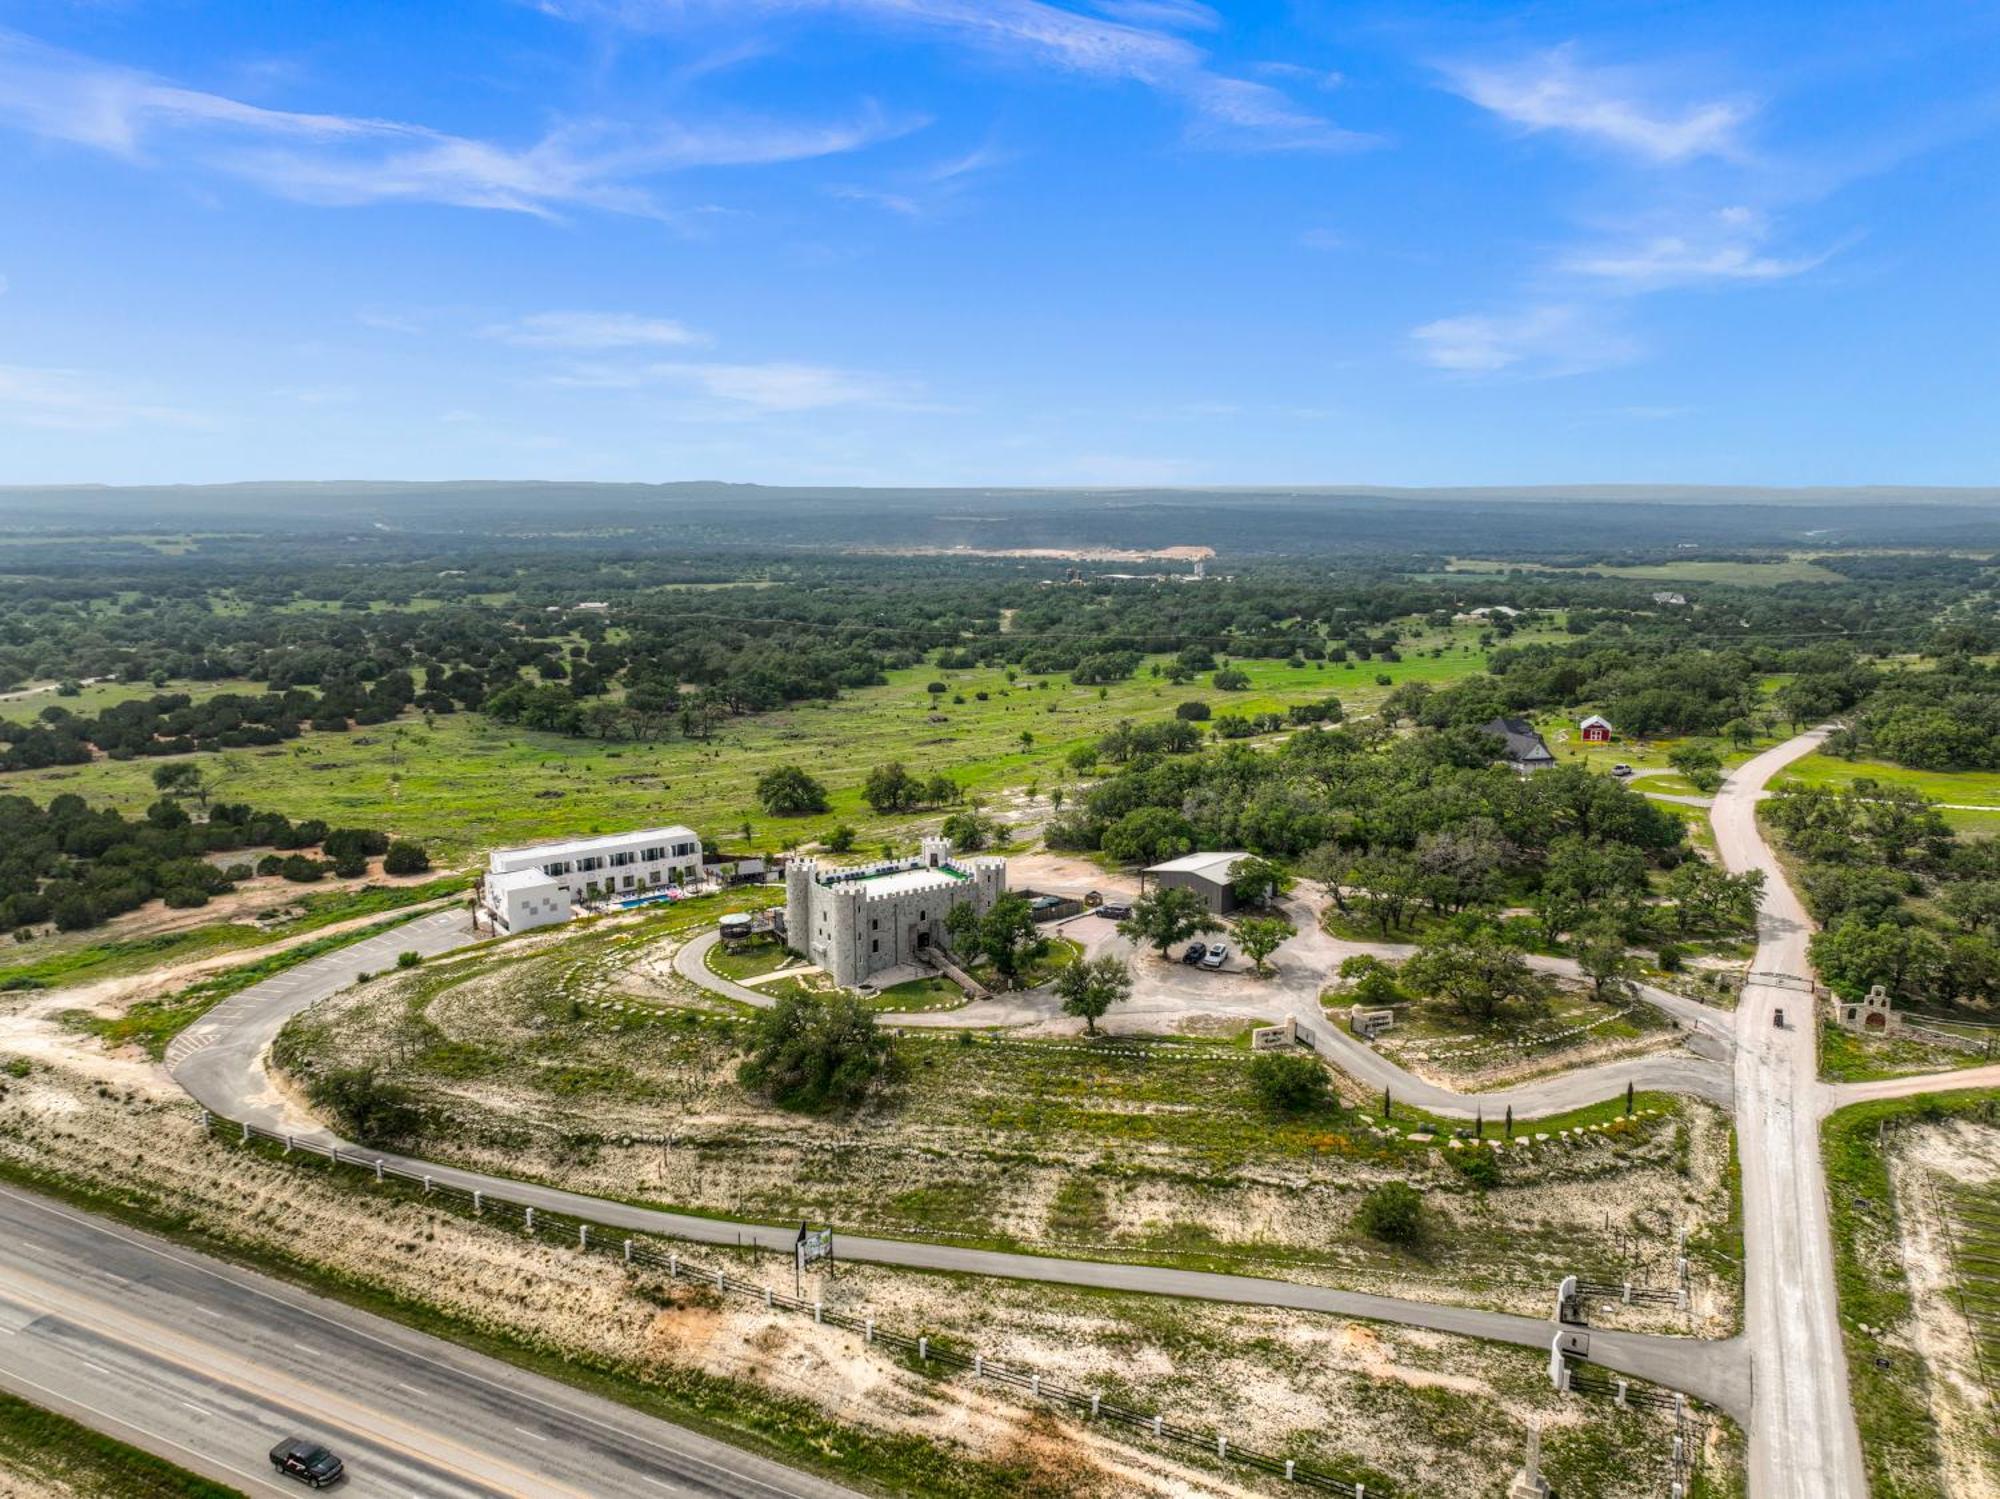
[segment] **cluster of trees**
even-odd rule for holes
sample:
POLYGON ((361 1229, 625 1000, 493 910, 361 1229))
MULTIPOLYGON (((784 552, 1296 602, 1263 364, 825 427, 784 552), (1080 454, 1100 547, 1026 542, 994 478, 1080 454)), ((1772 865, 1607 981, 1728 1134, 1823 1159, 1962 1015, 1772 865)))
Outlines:
POLYGON ((1032 965, 1049 951, 1050 942, 1034 919, 1032 906, 1026 895, 1012 893, 1001 896, 983 914, 967 903, 954 904, 947 914, 945 925, 955 951, 972 963, 988 963, 1004 988, 1017 988, 1032 965))
POLYGON ((1475 730, 1453 730, 1392 740, 1336 729, 1292 738, 1268 754, 1234 745, 1192 756, 1139 759, 1091 788, 1047 826, 1052 847, 1100 850, 1124 862, 1156 863, 1197 848, 1241 848, 1271 859, 1292 860, 1360 905, 1388 933, 1421 911, 1445 915, 1548 887, 1551 899, 1591 904, 1624 892, 1641 899, 1649 869, 1673 867, 1689 856, 1679 819, 1609 779, 1569 765, 1522 779, 1494 763, 1499 741, 1475 730))
POLYGON ((262 846, 291 851, 319 847, 324 857, 317 860, 296 852, 266 854, 256 872, 317 881, 327 870, 352 877, 366 873, 370 857, 382 856, 386 873, 412 875, 430 867, 421 845, 391 841, 373 830, 332 829, 319 820, 294 823, 282 815, 224 802, 211 806, 202 820, 195 820, 176 796, 161 796, 139 820, 91 805, 67 793, 41 807, 23 796, 0 797, 0 930, 21 933, 48 922, 65 931, 86 929, 158 897, 175 907, 199 907, 253 872, 248 864, 218 862, 206 856, 262 846))
POLYGON ((913 772, 899 760, 873 768, 864 780, 862 794, 864 801, 879 814, 917 810, 955 804, 963 798, 963 791, 949 775, 939 772, 926 777, 913 772))
POLYGON ((835 994, 794 993, 783 996, 774 1007, 759 1013, 752 1042, 738 1069, 739 1082, 787 1109, 816 1113, 856 1107, 878 1088, 900 1080, 904 1069, 891 1036, 877 1026, 875 1013, 857 996, 843 991, 835 994))
POLYGON ((1939 662, 1934 670, 1905 670, 1883 677, 1855 716, 1852 730, 1829 741, 1828 751, 1841 754, 1865 754, 1924 770, 2000 769, 2000 668, 1960 656, 1939 662))
POLYGON ((1845 711, 1873 689, 1878 673, 1847 648, 1822 646, 1791 651, 1746 646, 1722 650, 1682 647, 1621 630, 1608 638, 1507 647, 1493 652, 1488 672, 1438 690, 1423 682, 1407 682, 1389 695, 1382 710, 1386 718, 1440 728, 1471 725, 1539 709, 1595 704, 1627 735, 1721 735, 1746 741, 1770 710, 1799 725, 1845 711), (1775 694, 1769 711, 1758 696, 1761 676, 1787 672, 1796 674, 1775 694))
POLYGON ((1859 777, 1848 788, 1781 787, 1762 814, 1803 866, 1799 882, 1802 897, 1822 928, 1811 940, 1811 961, 1830 987, 1853 999, 1880 982, 1899 1003, 1942 1009, 1961 1007, 1988 1010, 2000 1002, 2000 846, 1989 840, 1962 843, 1936 808, 1912 790, 1859 777))

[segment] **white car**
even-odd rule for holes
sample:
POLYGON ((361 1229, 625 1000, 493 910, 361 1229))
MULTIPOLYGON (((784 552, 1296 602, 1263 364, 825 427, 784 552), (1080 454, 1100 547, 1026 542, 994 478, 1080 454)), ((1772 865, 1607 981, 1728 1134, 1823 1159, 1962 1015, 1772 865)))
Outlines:
POLYGON ((1207 951, 1200 961, 1200 967, 1211 970, 1218 970, 1223 967, 1230 955, 1230 949, 1227 944, 1217 943, 1209 946, 1207 951))

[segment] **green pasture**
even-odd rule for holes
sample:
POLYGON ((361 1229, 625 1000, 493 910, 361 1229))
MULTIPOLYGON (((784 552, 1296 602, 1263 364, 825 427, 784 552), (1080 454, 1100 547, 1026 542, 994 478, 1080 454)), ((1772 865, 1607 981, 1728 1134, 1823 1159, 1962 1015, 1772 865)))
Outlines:
MULTIPOLYGON (((768 847, 808 842, 845 823, 860 831, 862 846, 909 838, 929 814, 875 815, 860 798, 869 768, 896 759, 925 774, 947 772, 971 795, 990 802, 1034 783, 1045 793, 1065 779, 1064 755, 1125 720, 1163 719, 1181 702, 1200 698, 1218 714, 1254 714, 1334 695, 1351 715, 1369 711, 1396 683, 1454 681, 1483 669, 1486 657, 1462 628, 1422 635, 1442 656, 1409 654, 1406 660, 1288 665, 1281 661, 1239 661, 1252 684, 1246 691, 1218 692, 1205 676, 1178 688, 1143 666, 1134 678, 1105 686, 1074 686, 1062 675, 1008 679, 998 668, 948 672, 929 665, 893 672, 887 685, 726 722, 709 740, 670 739, 642 744, 597 741, 511 728, 471 713, 440 716, 427 728, 418 716, 343 733, 310 732, 283 746, 202 756, 219 796, 303 818, 366 826, 426 842, 435 858, 460 861, 488 847, 678 821, 695 826, 710 842, 768 847), (832 810, 822 816, 765 818, 753 794, 760 773, 786 762, 804 766, 828 785, 832 810), (935 703, 925 688, 939 680, 949 688, 935 703)), ((136 814, 154 799, 152 760, 103 761, 0 775, 0 790, 46 799, 67 791, 136 814)))
POLYGON ((1966 807, 2000 809, 2000 771, 1969 771, 1949 772, 1917 770, 1886 762, 1862 759, 1848 760, 1821 753, 1801 758, 1777 778, 1776 785, 1844 787, 1866 777, 1881 784, 1910 788, 1938 802, 1966 807))
MULTIPOLYGON (((171 681, 158 687, 149 682, 101 681, 82 686, 78 695, 64 697, 54 690, 33 692, 26 696, 9 695, 0 702, 0 717, 16 722, 31 722, 52 705, 77 715, 92 716, 120 703, 165 694, 184 694, 198 702, 229 692, 261 696, 267 689, 263 684, 243 679, 222 679, 213 681, 171 681)), ((48 685, 39 681, 25 684, 21 690, 48 685)), ((7 778, 0 775, 0 787, 4 787, 7 778)))

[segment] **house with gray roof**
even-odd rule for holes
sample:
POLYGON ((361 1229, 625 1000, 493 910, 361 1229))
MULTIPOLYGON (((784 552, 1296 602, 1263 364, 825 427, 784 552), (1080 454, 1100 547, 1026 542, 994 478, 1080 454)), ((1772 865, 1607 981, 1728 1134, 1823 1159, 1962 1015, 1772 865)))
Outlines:
POLYGON ((1523 773, 1554 767, 1556 759, 1539 733, 1528 720, 1511 717, 1498 717, 1480 726, 1482 731, 1503 740, 1505 760, 1511 769, 1523 773))

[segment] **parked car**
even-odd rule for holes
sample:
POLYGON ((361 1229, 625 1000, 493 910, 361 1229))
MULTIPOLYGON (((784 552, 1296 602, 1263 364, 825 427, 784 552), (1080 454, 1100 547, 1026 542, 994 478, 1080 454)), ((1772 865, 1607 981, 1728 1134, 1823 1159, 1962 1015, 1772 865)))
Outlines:
POLYGON ((1182 960, 1185 965, 1193 966, 1202 963, 1205 959, 1208 950, 1204 943, 1194 942, 1189 945, 1184 954, 1182 960))
POLYGON ((1774 1008, 1774 1026, 1781 1029, 1785 1027, 1785 1013, 1782 1007, 1774 1008))
POLYGON ((1634 774, 1633 766, 1622 762, 1615 764, 1612 768, 1611 774, 1616 777, 1628 777, 1634 774))
POLYGON ((344 1475, 344 1462, 322 1445, 305 1438, 293 1437, 279 1442, 269 1453, 271 1464, 282 1474, 296 1479, 315 1489, 333 1484, 344 1475))
POLYGON ((1228 944, 1218 943, 1209 946, 1206 954, 1201 960, 1201 966, 1206 969, 1217 970, 1222 968, 1230 955, 1228 944))
POLYGON ((1097 916, 1109 919, 1123 920, 1131 915, 1130 904, 1106 901, 1093 908, 1097 916))

